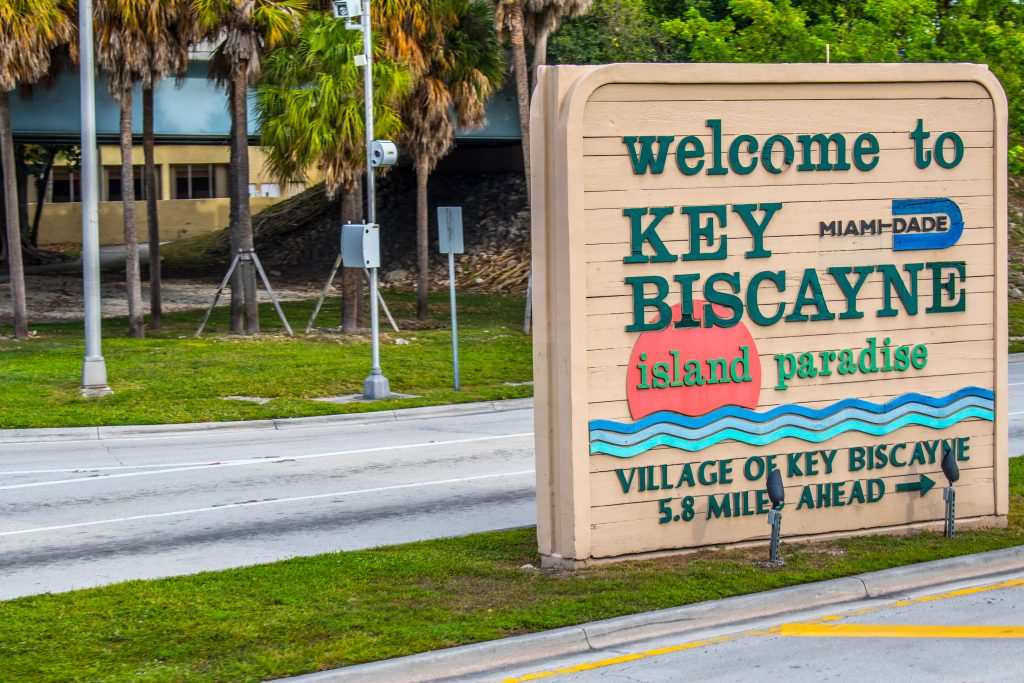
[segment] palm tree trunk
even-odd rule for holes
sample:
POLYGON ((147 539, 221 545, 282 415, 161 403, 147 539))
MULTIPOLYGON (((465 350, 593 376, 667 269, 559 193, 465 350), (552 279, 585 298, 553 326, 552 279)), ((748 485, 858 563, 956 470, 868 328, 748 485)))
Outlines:
POLYGON ((122 194, 126 280, 129 324, 129 334, 135 338, 144 338, 144 325, 142 303, 134 186, 134 177, 132 161, 132 92, 128 89, 122 96, 120 109, 121 190, 122 194))
POLYGON ((415 164, 416 180, 416 210, 417 232, 417 316, 419 320, 426 320, 428 316, 428 304, 427 300, 429 269, 428 197, 428 186, 429 172, 425 162, 417 160, 415 164))
POLYGON ((546 64, 547 58, 547 45, 550 34, 550 30, 542 29, 538 30, 534 38, 534 51, 531 69, 534 84, 536 84, 536 72, 538 67, 546 64))
POLYGON ((4 205, 6 224, 7 246, 7 256, 10 278, 13 318, 13 330, 15 339, 25 339, 28 335, 23 262, 19 219, 13 137, 10 118, 9 95, 6 90, 0 93, 0 146, 0 161, 2 165, 4 189, 4 205))
MULTIPOLYGON (((342 332, 348 334, 357 332, 359 328, 361 315, 363 290, 363 274, 360 268, 344 268, 342 274, 342 332)), ((353 188, 344 190, 341 203, 343 223, 357 223, 363 221, 363 206, 361 185, 357 183, 353 188)))
POLYGON ((525 54, 525 41, 523 27, 523 12, 521 0, 505 0, 510 6, 510 40, 516 84, 517 100, 519 113, 524 166, 528 198, 530 190, 530 158, 529 151, 530 147, 529 128, 529 89, 528 80, 529 76, 525 54))
POLYGON ((36 184, 37 190, 37 201, 29 234, 30 236, 30 244, 34 247, 38 247, 38 239, 42 214, 45 202, 46 189, 49 184, 57 154, 56 149, 53 149, 48 157, 46 165, 42 177, 38 179, 36 184))
MULTIPOLYGON (((247 118, 247 82, 248 60, 240 60, 232 76, 234 95, 232 102, 232 153, 235 170, 235 185, 237 208, 237 224, 238 248, 244 251, 251 251, 254 247, 253 229, 249 203, 248 131, 247 118)), ((256 275, 254 263, 248 260, 240 262, 241 277, 244 302, 245 333, 251 335, 259 332, 259 319, 256 292, 256 275)))
POLYGON ((157 197, 157 182, 154 143, 154 95, 152 85, 143 86, 143 139, 145 163, 144 174, 148 229, 149 267, 151 329, 160 329, 162 324, 161 271, 159 226, 157 197))
MULTIPOLYGON (((528 76, 525 54, 525 41, 523 31, 523 14, 521 0, 504 0, 510 4, 510 39, 516 83, 517 99, 519 114, 527 198, 529 203, 531 188, 531 180, 529 118, 529 99, 528 76)), ((532 262, 529 276, 523 326, 524 334, 529 334, 532 327, 530 293, 532 289, 532 262)))
POLYGON ((24 161, 24 145, 22 148, 22 154, 17 153, 19 148, 15 147, 15 159, 16 177, 19 217, 19 225, 21 229, 21 235, 23 247, 25 247, 31 243, 29 228, 28 196, 29 180, 29 174, 24 161))

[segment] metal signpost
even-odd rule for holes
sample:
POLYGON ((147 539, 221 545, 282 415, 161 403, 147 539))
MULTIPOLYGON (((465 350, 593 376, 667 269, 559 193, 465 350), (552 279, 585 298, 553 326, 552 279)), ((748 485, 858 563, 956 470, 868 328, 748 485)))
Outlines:
POLYGON ((452 327, 452 343, 454 386, 455 390, 460 390, 460 379, 458 355, 458 344, 454 257, 455 253, 464 253, 462 222, 462 207, 437 207, 439 238, 439 251, 448 255, 452 327))
POLYGON ((354 246, 358 241, 360 265, 368 270, 370 283, 371 351, 371 374, 364 380, 364 398, 368 400, 383 399, 391 395, 388 379, 384 375, 380 366, 379 335, 379 314, 380 299, 378 291, 379 235, 376 217, 374 168, 381 166, 390 166, 397 162, 397 149, 392 141, 374 139, 371 21, 369 0, 333 0, 332 11, 334 18, 346 20, 348 29, 361 30, 363 34, 363 54, 354 56, 355 64, 364 68, 364 92, 367 172, 366 179, 366 195, 367 217, 365 224, 356 226, 345 226, 354 246), (355 16, 360 16, 361 21, 356 23, 355 16))
MULTIPOLYGON (((374 165, 370 162, 373 157, 374 139, 372 53, 370 6, 369 0, 362 0, 362 18, 364 53, 364 91, 367 164, 366 190, 367 194, 367 225, 376 227, 376 213, 374 177, 374 165)), ((371 354, 371 373, 364 381, 364 397, 369 400, 386 398, 391 394, 388 380, 384 375, 380 366, 379 336, 378 267, 370 267, 371 354)))
POLYGON ((98 169, 95 118, 94 58, 92 12, 92 0, 80 0, 79 5, 79 29, 81 113, 82 216, 82 245, 85 352, 82 369, 81 394, 86 397, 99 397, 112 393, 108 385, 106 367, 101 348, 101 304, 99 266, 98 188, 97 175, 98 169))

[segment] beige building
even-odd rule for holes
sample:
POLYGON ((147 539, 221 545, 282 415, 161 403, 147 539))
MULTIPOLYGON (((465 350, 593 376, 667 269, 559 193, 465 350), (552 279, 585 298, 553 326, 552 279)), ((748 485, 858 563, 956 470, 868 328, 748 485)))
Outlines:
MULTIPOLYGON (((158 182, 158 199, 161 241, 171 241, 190 235, 210 232, 227 226, 229 213, 228 186, 229 147, 225 146, 203 145, 162 145, 155 148, 158 182)), ((40 225, 39 240, 41 245, 80 243, 82 213, 80 172, 65 165, 54 167, 47 189, 40 225)), ((123 243, 123 204, 121 200, 120 148, 116 145, 100 145, 99 155, 101 167, 99 216, 101 245, 123 243)), ((259 147, 249 147, 251 209, 254 214, 271 205, 303 190, 304 184, 282 185, 266 171, 263 153, 259 147)), ((147 221, 142 173, 144 160, 142 145, 136 145, 133 150, 138 228, 141 242, 147 240, 147 221)), ((30 184, 29 216, 34 214, 36 199, 34 185, 30 184)))

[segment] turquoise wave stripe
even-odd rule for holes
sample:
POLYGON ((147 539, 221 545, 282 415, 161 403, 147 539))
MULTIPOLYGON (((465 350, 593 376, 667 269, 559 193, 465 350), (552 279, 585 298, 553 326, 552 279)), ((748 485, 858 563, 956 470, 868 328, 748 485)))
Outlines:
POLYGON ((714 423, 725 418, 736 418, 755 423, 763 423, 785 415, 793 415, 813 419, 824 419, 845 409, 856 408, 874 413, 882 414, 909 403, 916 403, 936 408, 945 407, 965 397, 970 396, 994 400, 994 391, 970 385, 944 397, 933 397, 917 393, 908 393, 884 403, 875 403, 860 399, 845 399, 823 409, 814 409, 796 405, 783 405, 761 413, 751 409, 734 406, 725 406, 702 416, 692 417, 669 411, 662 411, 649 415, 634 423, 629 424, 608 420, 592 420, 589 424, 590 429, 632 434, 655 425, 670 424, 692 429, 700 428, 714 423))
POLYGON ((658 423, 632 434, 624 434, 608 430, 591 429, 589 439, 622 446, 629 446, 660 434, 672 436, 682 439, 697 440, 730 428, 750 434, 767 434, 783 427, 799 427, 813 431, 822 431, 848 420, 855 419, 874 424, 886 424, 906 414, 916 413, 939 420, 967 407, 974 407, 990 410, 994 407, 994 400, 971 396, 966 396, 942 408, 935 408, 916 403, 907 403, 885 413, 877 413, 857 408, 848 408, 822 419, 814 419, 796 415, 784 415, 763 423, 756 423, 736 418, 724 418, 704 427, 692 429, 672 424, 658 423))
POLYGON ((758 435, 750 434, 734 429, 727 429, 700 440, 686 440, 668 435, 658 435, 635 445, 626 447, 600 442, 592 442, 590 446, 591 455, 604 454, 621 458, 633 457, 658 446, 667 446, 690 452, 698 451, 729 439, 756 446, 763 446, 788 437, 796 438, 813 443, 820 443, 848 431, 855 431, 876 436, 882 436, 908 425, 919 425, 937 429, 944 429, 958 422, 971 418, 978 418, 990 421, 994 419, 993 411, 972 407, 960 411, 944 419, 935 419, 915 414, 909 414, 885 425, 869 424, 859 420, 850 420, 827 430, 817 432, 795 427, 785 427, 770 434, 758 435))

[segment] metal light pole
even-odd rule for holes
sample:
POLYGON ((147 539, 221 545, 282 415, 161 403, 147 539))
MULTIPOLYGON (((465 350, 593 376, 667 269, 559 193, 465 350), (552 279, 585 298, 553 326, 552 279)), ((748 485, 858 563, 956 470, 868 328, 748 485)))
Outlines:
MULTIPOLYGON (((374 127, 373 108, 372 48, 370 6, 370 0, 361 0, 364 54, 365 58, 364 71, 365 126, 366 138, 366 202, 367 224, 371 225, 376 224, 374 170, 371 160, 373 156, 374 127)), ((369 268, 370 279, 371 355, 371 373, 364 381, 364 398, 370 400, 386 398, 391 394, 388 380, 384 375, 380 366, 378 299, 377 287, 378 277, 378 267, 369 268)))
POLYGON ((79 0, 79 40, 80 62, 82 202, 82 245, 85 352, 82 369, 81 394, 86 397, 98 397, 112 393, 107 383, 107 373, 101 347, 101 306, 99 264, 98 189, 97 174, 98 167, 96 139, 94 82, 95 76, 92 10, 92 0, 79 0))

